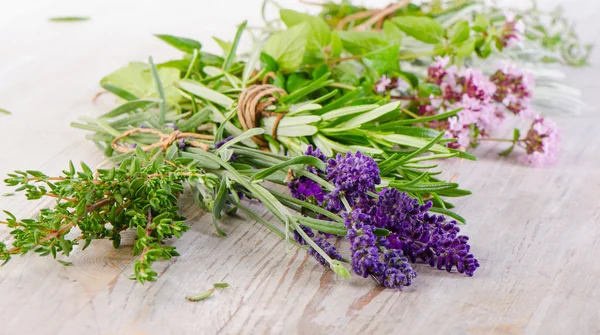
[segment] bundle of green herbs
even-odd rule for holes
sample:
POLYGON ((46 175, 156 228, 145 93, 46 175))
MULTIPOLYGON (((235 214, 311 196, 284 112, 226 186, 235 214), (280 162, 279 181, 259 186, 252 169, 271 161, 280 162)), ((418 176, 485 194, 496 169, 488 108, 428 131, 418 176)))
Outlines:
MULTIPOLYGON (((278 22, 268 21, 256 38, 254 48, 246 56, 237 49, 248 27, 242 22, 231 42, 219 40, 223 54, 206 53, 198 40, 168 35, 155 35, 184 53, 183 58, 162 63, 132 63, 104 77, 100 86, 117 97, 121 105, 97 118, 84 118, 72 126, 92 132, 87 135, 116 165, 110 168, 93 170, 83 163, 79 171, 71 163, 61 176, 50 176, 38 171, 17 171, 4 181, 31 200, 47 197, 57 198, 53 207, 44 209, 36 219, 18 219, 8 211, 4 223, 15 237, 10 247, 0 243, 0 257, 8 262, 13 254, 69 255, 77 244, 86 248, 94 239, 110 239, 117 248, 125 232, 133 230, 136 238, 133 254, 137 256, 133 278, 143 282, 157 279, 151 263, 178 255, 168 239, 181 236, 188 228, 179 212, 178 201, 188 187, 198 206, 212 215, 216 233, 226 235, 218 221, 240 212, 259 222, 289 243, 305 249, 319 262, 345 279, 353 272, 390 288, 401 289, 416 277, 415 263, 424 263, 441 269, 473 275, 479 264, 470 251, 468 237, 459 234, 459 223, 465 222, 449 200, 471 194, 456 183, 442 179, 436 161, 457 158, 476 160, 467 150, 489 140, 507 141, 511 146, 500 154, 507 155, 517 147, 522 148, 522 161, 537 166, 554 162, 559 138, 555 124, 532 109, 534 77, 528 71, 506 62, 492 71, 482 71, 470 66, 515 47, 529 36, 524 28, 525 14, 499 16, 495 10, 475 15, 464 14, 477 1, 432 1, 418 6, 402 0, 380 10, 356 7, 347 2, 325 4, 319 16, 282 9, 278 22), (522 134, 517 128, 510 139, 496 139, 489 136, 510 116, 529 120, 531 126, 522 134), (247 201, 259 201, 276 219, 270 223, 249 208, 247 201)), ((563 50, 561 58, 544 59, 579 64, 584 60, 575 55, 572 47, 563 47, 537 36, 541 46, 563 50)))

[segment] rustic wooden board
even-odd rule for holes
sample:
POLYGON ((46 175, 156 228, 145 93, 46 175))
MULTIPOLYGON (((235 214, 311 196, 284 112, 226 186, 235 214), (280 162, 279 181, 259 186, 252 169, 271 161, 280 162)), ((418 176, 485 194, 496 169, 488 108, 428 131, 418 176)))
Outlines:
MULTIPOLYGON (((457 201, 458 210, 471 223, 462 229, 471 237, 473 250, 482 265, 473 279, 435 270, 423 265, 416 266, 420 277, 402 293, 378 288, 374 282, 354 276, 350 281, 339 280, 300 250, 292 249, 287 254, 284 242, 256 223, 243 217, 228 219, 223 226, 230 234, 226 239, 215 234, 210 220, 189 201, 182 204, 193 228, 174 244, 183 256, 158 265, 160 277, 157 283, 140 285, 128 278, 132 271, 131 240, 115 251, 108 242, 97 242, 84 252, 74 252, 68 268, 49 258, 17 257, 0 271, 0 334, 130 334, 271 333, 328 334, 347 333, 380 334, 405 332, 419 334, 600 334, 600 263, 597 256, 600 251, 600 169, 600 113, 596 99, 600 66, 570 71, 569 81, 584 90, 591 109, 581 116, 556 118, 563 131, 563 151, 557 166, 544 169, 532 169, 519 165, 514 158, 500 159, 495 154, 501 149, 490 144, 477 149, 480 162, 454 162, 445 166, 474 195, 457 201), (209 289, 214 281, 232 284, 204 302, 191 303, 183 297, 209 289)), ((71 160, 84 160, 93 166, 107 164, 94 145, 84 140, 83 132, 70 128, 68 123, 81 115, 98 115, 111 107, 113 100, 103 98, 96 104, 91 103, 100 77, 131 60, 144 60, 151 52, 159 61, 177 54, 153 38, 149 33, 172 33, 207 40, 210 35, 228 36, 234 33, 235 24, 250 16, 252 24, 258 24, 257 1, 213 1, 208 9, 205 2, 170 1, 170 7, 147 1, 118 2, 113 0, 92 3, 76 1, 42 2, 0 11, 0 107, 14 112, 11 116, 0 115, 0 175, 15 169, 37 169, 57 173, 71 160), (90 15, 92 21, 68 24, 48 23, 47 17, 60 15, 90 15), (234 6, 240 9, 221 16, 234 6)), ((46 203, 25 202, 19 197, 0 197, 0 206, 22 217, 33 216, 46 203)), ((595 27, 595 17, 582 9, 573 15, 582 19, 581 26, 595 27)), ((0 241, 9 241, 6 229, 0 226, 0 241)), ((598 14, 599 5, 588 4, 598 14)))

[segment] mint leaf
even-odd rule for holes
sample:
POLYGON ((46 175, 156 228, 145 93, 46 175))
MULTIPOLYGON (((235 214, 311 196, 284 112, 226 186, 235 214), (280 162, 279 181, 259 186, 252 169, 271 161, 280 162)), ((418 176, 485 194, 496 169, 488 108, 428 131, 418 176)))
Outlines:
POLYGON ((287 71, 293 71, 301 65, 307 45, 307 33, 309 30, 309 25, 305 22, 294 26, 286 30, 275 33, 268 39, 265 45, 264 52, 274 58, 278 63, 280 70, 287 71))
POLYGON ((445 33, 443 26, 435 20, 431 18, 423 16, 401 16, 393 19, 393 21, 398 27, 408 35, 418 40, 428 44, 435 44, 443 41, 445 33))
POLYGON ((172 46, 184 52, 192 54, 195 49, 201 49, 202 46, 200 42, 192 39, 180 37, 169 35, 159 34, 155 34, 155 36, 172 46))
MULTIPOLYGON (((136 62, 131 62, 128 66, 118 69, 112 73, 101 79, 100 84, 104 86, 107 82, 124 90, 141 99, 150 98, 158 98, 159 96, 151 74, 149 65, 144 63, 136 62)), ((179 80, 180 71, 173 68, 164 67, 158 69, 158 74, 161 82, 164 88, 167 103, 172 104, 176 104, 179 100, 181 96, 178 90, 172 84, 179 80)))
POLYGON ((316 40, 319 46, 322 47, 329 45, 331 38, 331 32, 329 27, 325 21, 319 17, 294 11, 293 10, 283 9, 280 13, 281 20, 285 23, 288 28, 303 23, 307 23, 310 31, 308 38, 316 40))
POLYGON ((404 38, 404 33, 399 29, 397 25, 393 24, 390 20, 384 22, 383 29, 384 32, 387 40, 400 46, 401 45, 404 38))
POLYGON ((343 45, 342 41, 339 36, 337 31, 334 31, 331 36, 331 55, 334 57, 339 57, 341 54, 343 50, 343 45))
POLYGON ((397 70, 399 69, 399 45, 394 44, 389 46, 376 50, 365 55, 364 58, 365 63, 376 71, 380 74, 382 74, 392 69, 397 70))
POLYGON ((354 55, 361 55, 369 53, 373 50, 380 49, 389 45, 389 43, 385 40, 383 38, 382 34, 375 32, 361 32, 339 31, 338 34, 342 42, 344 48, 349 52, 354 55))

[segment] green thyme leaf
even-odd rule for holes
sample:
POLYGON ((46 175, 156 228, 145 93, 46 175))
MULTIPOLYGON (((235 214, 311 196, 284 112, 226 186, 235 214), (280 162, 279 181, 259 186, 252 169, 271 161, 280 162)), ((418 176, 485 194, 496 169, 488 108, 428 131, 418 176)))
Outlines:
POLYGON ((13 114, 9 111, 5 109, 0 108, 0 114, 5 114, 10 115, 13 114))
POLYGON ((222 283, 215 283, 213 284, 214 288, 226 288, 230 286, 228 283, 220 282, 222 283))

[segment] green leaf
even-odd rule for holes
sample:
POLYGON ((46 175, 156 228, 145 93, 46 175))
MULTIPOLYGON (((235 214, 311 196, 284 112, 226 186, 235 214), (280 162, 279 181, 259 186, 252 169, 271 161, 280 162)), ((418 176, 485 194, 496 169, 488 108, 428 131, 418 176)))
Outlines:
POLYGON ((339 127, 342 128, 348 128, 357 127, 364 124, 377 119, 382 116, 393 111, 398 109, 400 102, 392 102, 377 108, 369 112, 362 114, 351 119, 339 127))
POLYGON ((101 84, 101 88, 102 87, 107 91, 112 93, 125 100, 130 101, 138 99, 135 95, 111 83, 107 82, 101 84))
POLYGON ((364 55, 364 61, 367 65, 380 74, 382 74, 390 70, 399 69, 399 45, 393 44, 386 47, 371 52, 364 55))
POLYGON ((0 108, 0 114, 12 115, 10 114, 13 114, 9 111, 5 109, 0 108))
POLYGON ((57 262, 65 266, 72 266, 73 264, 72 262, 60 260, 57 260, 57 262))
POLYGON ((233 42, 223 64, 222 70, 227 71, 228 71, 235 58, 237 49, 238 46, 241 38, 241 36, 247 24, 247 21, 244 21, 238 28, 233 42))
POLYGON ((49 21, 54 22, 75 22, 86 21, 90 20, 90 17, 82 17, 72 16, 68 16, 66 17, 52 17, 48 19, 49 21))
POLYGON ((375 236, 382 237, 388 236, 390 235, 390 231, 386 229, 380 228, 376 228, 373 233, 374 233, 375 236))
POLYGON ((515 145, 514 142, 510 147, 498 153, 499 156, 501 156, 505 157, 511 154, 514 149, 515 145))
POLYGON ((361 55, 369 53, 373 50, 377 50, 389 46, 389 42, 385 40, 383 35, 379 33, 370 31, 364 32, 338 31, 338 34, 342 42, 344 48, 353 55, 361 55))
POLYGON ((482 14, 477 14, 475 18, 474 23, 472 29, 477 32, 482 32, 486 31, 489 27, 490 25, 490 21, 486 15, 482 14))
MULTIPOLYGON (((419 149, 429 144, 430 141, 422 138, 418 138, 399 134, 390 134, 381 137, 390 142, 397 144, 415 148, 419 149)), ((430 149, 431 152, 440 153, 444 154, 450 152, 448 148, 445 147, 438 144, 434 144, 430 149)))
POLYGON ((485 59, 486 58, 490 56, 493 50, 493 45, 494 39, 491 35, 486 38, 477 42, 476 49, 477 53, 480 57, 485 59))
POLYGON ((320 17, 302 13, 293 10, 283 9, 280 13, 281 20, 285 23, 288 28, 304 23, 306 23, 310 32, 308 35, 308 40, 314 39, 320 47, 324 47, 330 44, 331 38, 331 32, 329 27, 325 21, 320 17))
POLYGON ((273 57, 282 71, 293 71, 301 65, 308 41, 307 33, 310 29, 307 23, 301 23, 285 30, 276 33, 270 36, 265 45, 264 52, 273 57))
POLYGON ((204 292, 197 295, 191 296, 187 296, 184 298, 190 301, 196 302, 204 300, 210 297, 214 293, 215 289, 216 288, 213 288, 209 290, 204 292))
POLYGON ((166 117, 166 97, 163 85, 160 79, 160 76, 156 67, 153 61, 152 57, 149 57, 149 62, 152 75, 155 86, 157 91, 160 98, 159 105, 159 124, 162 125, 164 124, 166 117))
POLYGON ((175 86, 188 93, 195 96, 205 100, 213 102, 226 108, 231 108, 235 101, 221 93, 211 89, 195 81, 189 80, 181 80, 177 82, 176 81, 175 86))
POLYGON ((222 213, 227 197, 227 180, 225 176, 221 180, 217 193, 214 200, 212 209, 213 219, 213 223, 218 234, 222 236, 228 235, 223 231, 220 228, 217 221, 219 219, 222 217, 222 213))
POLYGON ((226 288, 230 286, 228 283, 220 282, 222 283, 214 283, 213 286, 215 288, 226 288))
POLYGON ((454 51, 457 56, 461 57, 465 57, 469 56, 474 52, 475 48, 476 39, 475 38, 471 38, 457 45, 456 46, 455 51, 454 51))
POLYGON ((152 99, 142 99, 136 100, 126 102, 109 112, 99 117, 102 118, 110 118, 118 116, 127 113, 135 111, 139 109, 143 109, 144 110, 158 103, 160 100, 152 99))
POLYGON ((321 116, 322 120, 327 121, 353 114, 365 112, 375 109, 380 106, 373 104, 363 105, 345 107, 333 110, 322 115, 321 116))
POLYGON ((246 131, 240 135, 237 136, 223 144, 220 148, 215 151, 215 153, 218 153, 236 144, 252 137, 264 134, 264 130, 260 128, 251 128, 246 131))
POLYGON ((184 52, 191 54, 196 49, 201 49, 202 45, 201 43, 195 40, 187 38, 180 37, 169 35, 159 34, 155 34, 155 36, 172 46, 184 52))
POLYGON ((444 39, 445 30, 439 22, 431 18, 424 16, 400 16, 393 19, 393 22, 403 31, 408 35, 418 40, 428 44, 434 44, 441 43, 444 39))
POLYGON ((465 21, 460 21, 456 23, 455 23, 449 32, 449 39, 452 44, 457 44, 461 43, 465 41, 469 38, 470 34, 469 22, 465 21))
POLYGON ((303 165, 307 164, 313 166, 322 171, 326 171, 326 164, 318 158, 310 156, 300 156, 288 160, 280 164, 274 165, 255 174, 250 178, 250 181, 259 180, 263 179, 276 172, 284 169, 290 166, 297 165, 303 165))
MULTIPOLYGON (((148 64, 136 62, 132 62, 127 66, 117 70, 103 78, 100 83, 104 88, 104 84, 108 83, 121 89, 140 99, 153 98, 160 98, 159 93, 155 84, 148 64)), ((179 80, 180 74, 179 70, 172 68, 160 68, 157 72, 164 89, 167 103, 174 105, 178 103, 181 96, 177 88, 172 85, 179 80)))
POLYGON ((351 277, 349 272, 343 265, 340 261, 336 260, 332 260, 330 266, 331 264, 331 269, 339 276, 344 279, 348 279, 351 277))
POLYGON ((398 46, 402 45, 402 42, 404 38, 404 33, 399 29, 397 25, 388 20, 386 20, 383 26, 383 30, 385 34, 386 39, 392 43, 398 45, 398 46))
POLYGON ((338 222, 316 219, 304 216, 296 215, 294 217, 304 226, 317 230, 324 233, 333 234, 340 236, 344 236, 347 234, 347 230, 343 224, 338 222))
POLYGON ((341 54, 343 50, 343 43, 337 31, 334 31, 331 36, 331 55, 334 57, 339 57, 341 54))
POLYGON ((429 211, 451 217, 464 224, 466 224, 466 220, 461 216, 449 210, 443 208, 437 207, 433 207, 429 209, 429 211))
POLYGON ((515 128, 513 132, 513 141, 515 141, 515 142, 519 140, 520 136, 520 130, 517 128, 515 128))

